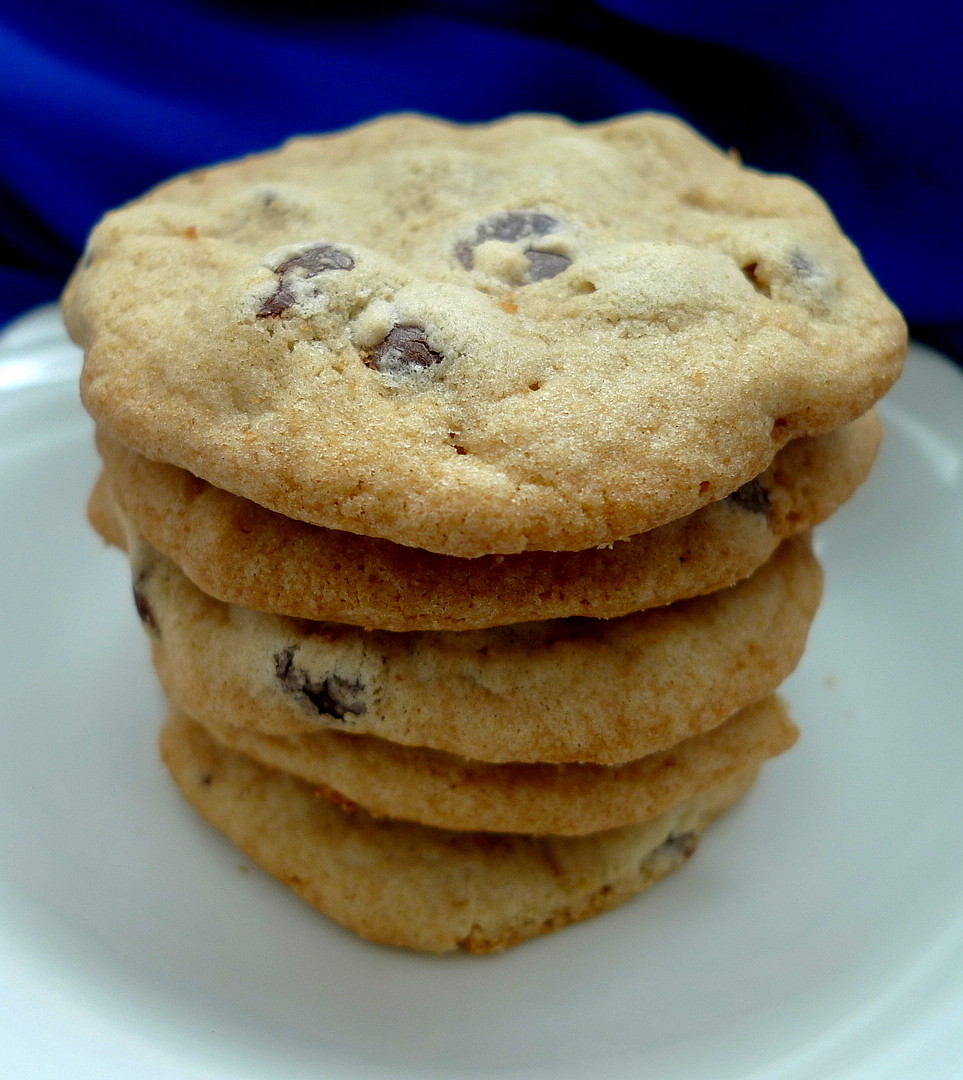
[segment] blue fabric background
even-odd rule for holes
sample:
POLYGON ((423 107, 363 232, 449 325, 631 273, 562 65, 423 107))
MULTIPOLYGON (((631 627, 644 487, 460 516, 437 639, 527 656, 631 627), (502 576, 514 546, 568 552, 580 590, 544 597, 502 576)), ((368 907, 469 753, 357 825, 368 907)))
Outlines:
POLYGON ((888 292, 904 310, 916 335, 963 359, 963 217, 963 8, 946 0, 924 0, 914 5, 854 0, 785 0, 781 9, 761 0, 565 3, 454 0, 446 3, 267 5, 166 0, 140 5, 111 0, 33 4, 0 0, 0 322, 58 293, 92 225, 105 210, 177 171, 275 144, 294 133, 335 129, 385 111, 413 108, 461 120, 487 119, 520 109, 557 111, 582 120, 653 106, 680 114, 721 144, 738 147, 747 163, 798 174, 820 189, 888 292))

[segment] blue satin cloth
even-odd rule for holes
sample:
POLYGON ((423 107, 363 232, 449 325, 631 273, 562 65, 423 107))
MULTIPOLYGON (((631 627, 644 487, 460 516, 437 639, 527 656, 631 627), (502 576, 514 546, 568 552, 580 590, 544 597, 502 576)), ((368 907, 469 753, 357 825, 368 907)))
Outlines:
POLYGON ((783 11, 759 0, 573 2, 465 0, 394 4, 372 0, 311 5, 171 0, 134 5, 116 0, 47 0, 43 5, 0 0, 0 322, 58 293, 91 227, 104 211, 178 171, 275 145, 292 134, 336 129, 387 111, 414 109, 459 120, 485 120, 519 110, 554 111, 583 121, 650 107, 677 113, 722 145, 738 147, 746 163, 801 176, 820 190, 890 296, 903 308, 916 335, 963 360, 963 54, 963 7, 945 0, 903 4, 854 0, 785 2, 783 11))

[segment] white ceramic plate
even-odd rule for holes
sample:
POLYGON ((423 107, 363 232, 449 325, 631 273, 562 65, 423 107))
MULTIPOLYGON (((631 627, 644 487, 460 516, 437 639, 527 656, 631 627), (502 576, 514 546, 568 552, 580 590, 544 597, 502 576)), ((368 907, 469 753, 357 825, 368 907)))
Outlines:
POLYGON ((364 944, 314 913, 250 864, 181 803, 155 757, 154 739, 162 714, 120 556, 104 549, 85 525, 82 507, 97 464, 72 383, 77 360, 48 312, 19 325, 0 342, 0 611, 0 1076, 14 1080, 296 1080, 464 1077, 692 1080, 838 1078, 946 1080, 963 1074, 963 380, 939 356, 915 348, 905 377, 883 406, 890 433, 873 479, 820 534, 828 588, 805 660, 785 688, 804 734, 797 748, 771 765, 747 800, 716 825, 687 867, 618 911, 492 958, 430 958, 364 944))

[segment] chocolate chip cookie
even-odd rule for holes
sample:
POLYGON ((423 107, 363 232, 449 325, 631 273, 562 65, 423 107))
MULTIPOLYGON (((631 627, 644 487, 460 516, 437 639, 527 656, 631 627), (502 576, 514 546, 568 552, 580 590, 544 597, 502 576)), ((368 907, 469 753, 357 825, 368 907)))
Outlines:
POLYGON ((728 587, 761 566, 783 539, 814 527, 847 500, 866 476, 878 448, 882 428, 873 412, 826 435, 795 440, 782 449, 766 472, 727 497, 672 523, 606 547, 579 552, 534 552, 463 560, 292 520, 215 487, 177 467, 151 461, 101 433, 98 441, 108 480, 94 491, 90 514, 102 524, 110 509, 100 504, 114 496, 121 511, 150 544, 171 558, 204 592, 228 603, 307 619, 332 621, 393 631, 474 629, 509 623, 580 615, 607 619, 728 587))
POLYGON ((105 217, 65 293, 64 310, 72 335, 85 349, 83 400, 105 432, 144 456, 177 466, 223 489, 297 520, 465 558, 537 550, 572 551, 625 540, 720 500, 762 474, 787 441, 832 431, 866 411, 899 375, 906 328, 816 194, 797 181, 748 169, 673 118, 643 114, 583 126, 552 116, 518 116, 492 124, 460 126, 413 115, 387 117, 335 135, 294 139, 279 150, 182 176, 105 217))
MULTIPOLYGON (((328 730, 292 737, 272 736, 207 716, 201 726, 219 743, 262 764, 299 777, 336 802, 349 808, 357 804, 375 817, 388 817, 446 829, 527 834, 579 835, 644 822, 692 798, 721 781, 790 748, 798 733, 780 700, 770 696, 714 728, 665 750, 622 765, 515 763, 494 765, 420 747, 404 747, 375 737, 328 730)), ((182 717, 175 708, 172 714, 177 721, 182 717)))
POLYGON ((411 746, 424 746, 487 762, 625 762, 668 747, 719 724, 731 714, 771 693, 797 664, 821 593, 821 573, 805 536, 786 541, 767 563, 742 583, 707 596, 611 620, 576 618, 540 621, 476 631, 391 633, 287 618, 224 604, 199 591, 170 561, 143 544, 131 544, 135 602, 154 643, 154 662, 170 699, 197 720, 225 721, 269 735, 298 736, 323 728, 370 735, 411 746))
POLYGON ((476 832, 455 832, 373 817, 359 808, 348 809, 318 795, 311 785, 223 747, 189 720, 172 718, 161 733, 162 756, 188 802, 259 865, 324 914, 371 941, 440 953, 457 950, 479 953, 497 951, 615 907, 684 863, 693 853, 707 824, 745 792, 755 777, 755 767, 726 778, 694 798, 645 823, 578 837, 534 837, 476 832))

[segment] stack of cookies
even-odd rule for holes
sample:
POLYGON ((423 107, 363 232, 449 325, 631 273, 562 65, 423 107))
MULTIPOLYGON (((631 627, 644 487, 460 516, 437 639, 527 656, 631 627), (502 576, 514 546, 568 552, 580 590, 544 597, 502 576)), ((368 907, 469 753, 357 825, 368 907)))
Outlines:
POLYGON ((104 219, 64 296, 68 327, 86 351, 82 395, 96 422, 104 469, 89 504, 94 526, 131 556, 135 599, 171 709, 161 740, 164 759, 187 799, 252 858, 323 912, 371 940, 430 950, 493 951, 613 907, 685 861, 708 823, 749 788, 763 761, 791 746, 797 732, 774 692, 799 660, 822 586, 807 534, 851 496, 870 470, 881 432, 871 407, 898 376, 906 340, 903 324, 817 197, 799 182, 746 169, 675 120, 651 114, 584 126, 537 115, 466 128, 414 116, 390 117, 331 137, 296 139, 278 151, 180 177, 104 219))

